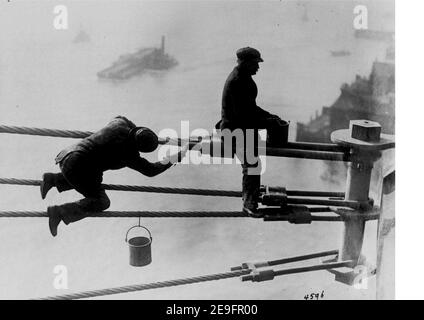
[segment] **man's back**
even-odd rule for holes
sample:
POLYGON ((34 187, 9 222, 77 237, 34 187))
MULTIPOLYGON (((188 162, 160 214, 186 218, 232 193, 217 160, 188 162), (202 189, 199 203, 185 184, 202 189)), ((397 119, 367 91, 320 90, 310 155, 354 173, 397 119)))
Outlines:
POLYGON ((80 141, 76 144, 62 151, 56 159, 56 162, 61 162, 70 152, 79 152, 88 160, 94 162, 98 166, 99 170, 104 171, 112 169, 119 169, 126 166, 129 160, 140 157, 139 155, 133 135, 130 134, 131 130, 135 129, 136 125, 124 117, 118 116, 108 123, 105 127, 80 141))
POLYGON ((246 129, 247 128, 256 128, 258 124, 258 117, 269 114, 257 106, 256 99, 258 92, 257 87, 250 74, 238 66, 233 69, 233 70, 228 77, 224 86, 222 98, 222 108, 221 113, 222 121, 220 126, 221 130, 227 128, 232 130, 238 128, 246 129))

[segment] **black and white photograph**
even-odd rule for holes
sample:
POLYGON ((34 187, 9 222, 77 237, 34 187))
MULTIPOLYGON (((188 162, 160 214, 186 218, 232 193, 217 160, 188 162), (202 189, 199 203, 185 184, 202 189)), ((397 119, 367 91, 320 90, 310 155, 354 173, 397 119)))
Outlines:
POLYGON ((216 315, 253 317, 262 311, 255 301, 278 300, 395 300, 395 0, 293 0, 237 1, 191 0, 159 1, 135 0, 0 0, 0 300, 167 300, 157 315, 193 318, 216 315), (211 301, 197 307, 195 301, 211 301))

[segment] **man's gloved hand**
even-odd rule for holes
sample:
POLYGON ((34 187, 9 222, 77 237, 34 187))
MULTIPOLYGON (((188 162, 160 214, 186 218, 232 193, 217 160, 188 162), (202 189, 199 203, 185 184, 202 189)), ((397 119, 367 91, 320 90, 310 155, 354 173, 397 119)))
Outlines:
POLYGON ((189 144, 188 142, 182 146, 180 151, 176 153, 169 155, 162 159, 161 162, 163 164, 169 164, 167 163, 175 164, 182 161, 189 149, 189 144))
POLYGON ((283 120, 278 116, 273 114, 269 114, 271 115, 267 118, 269 119, 272 120, 283 120))
POLYGON ((190 144, 189 146, 189 142, 185 143, 187 144, 182 145, 181 149, 178 153, 177 156, 178 154, 177 162, 181 162, 182 160, 186 155, 189 150, 190 144))

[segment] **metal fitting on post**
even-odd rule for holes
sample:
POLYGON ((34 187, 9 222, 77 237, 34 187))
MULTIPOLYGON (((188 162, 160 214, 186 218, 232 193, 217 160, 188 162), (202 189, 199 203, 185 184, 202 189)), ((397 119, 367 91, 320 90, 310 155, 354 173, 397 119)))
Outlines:
POLYGON ((360 202, 358 210, 362 212, 371 211, 373 209, 374 205, 374 200, 370 198, 366 201, 364 201, 360 202))
POLYGON ((351 137, 362 141, 373 142, 380 142, 381 126, 379 123, 367 120, 351 120, 350 125, 351 137))

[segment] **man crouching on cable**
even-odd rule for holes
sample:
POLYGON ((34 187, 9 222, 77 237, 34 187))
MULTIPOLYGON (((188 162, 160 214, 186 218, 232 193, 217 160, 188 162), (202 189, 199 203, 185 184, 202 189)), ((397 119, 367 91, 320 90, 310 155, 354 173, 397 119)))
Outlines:
POLYGON ((102 185, 103 172, 109 170, 115 170, 128 167, 141 173, 146 176, 151 177, 158 175, 168 169, 175 163, 181 161, 188 150, 188 145, 184 146, 181 151, 160 161, 152 163, 140 156, 139 152, 147 153, 156 150, 158 146, 158 136, 150 129, 143 127, 138 127, 125 117, 118 116, 103 128, 80 141, 80 142, 65 149, 58 154, 55 160, 60 167, 62 173, 44 173, 40 189, 43 200, 51 188, 56 187, 59 192, 74 189, 82 194, 85 198, 76 202, 68 203, 58 206, 50 206, 47 210, 49 221, 49 228, 52 235, 56 237, 58 226, 62 220, 66 224, 80 220, 90 215, 90 212, 98 212, 106 210, 110 205, 110 201, 102 185))

